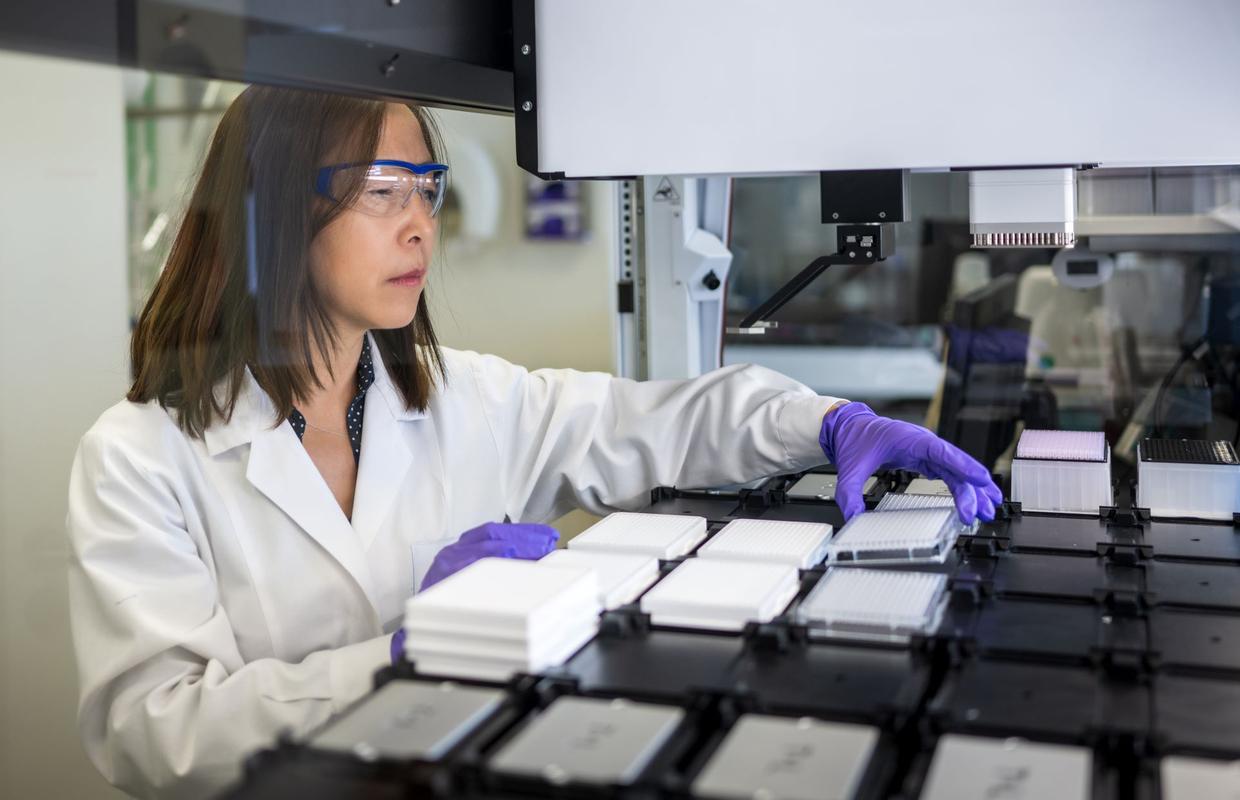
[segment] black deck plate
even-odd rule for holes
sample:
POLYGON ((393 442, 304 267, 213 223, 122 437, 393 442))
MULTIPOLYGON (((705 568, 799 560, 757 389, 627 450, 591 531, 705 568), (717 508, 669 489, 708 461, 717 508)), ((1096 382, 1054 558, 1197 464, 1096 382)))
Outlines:
POLYGON ((1155 520, 1148 523, 1145 540, 1154 547, 1154 558, 1192 559, 1240 564, 1240 528, 1220 523, 1204 523, 1176 522, 1155 520))
POLYGON ((564 674, 578 680, 583 691, 679 701, 694 690, 724 691, 732 689, 734 664, 742 653, 743 643, 740 637, 705 635, 658 630, 626 637, 597 637, 564 666, 564 674))
POLYGON ((1164 667, 1230 671, 1240 678, 1240 616, 1218 613, 1205 613, 1176 610, 1156 610, 1150 614, 1151 645, 1157 656, 1159 664, 1164 667))
POLYGON ((1203 564, 1162 561, 1156 561, 1145 565, 1145 588, 1156 606, 1168 605, 1240 611, 1240 566, 1227 564, 1203 564))
POLYGON ((770 713, 835 717, 880 724, 890 712, 910 713, 915 709, 928 684, 928 670, 906 651, 812 643, 782 652, 751 652, 742 657, 735 672, 738 686, 744 686, 756 704, 755 710, 770 713))

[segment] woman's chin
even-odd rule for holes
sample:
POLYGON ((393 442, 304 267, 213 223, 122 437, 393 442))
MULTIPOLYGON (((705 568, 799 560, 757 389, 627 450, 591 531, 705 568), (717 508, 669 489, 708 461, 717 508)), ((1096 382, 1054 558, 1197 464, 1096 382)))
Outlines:
POLYGON ((372 320, 370 327, 371 330, 390 330, 404 328, 411 324, 416 316, 416 308, 412 312, 405 314, 389 314, 383 315, 372 320))

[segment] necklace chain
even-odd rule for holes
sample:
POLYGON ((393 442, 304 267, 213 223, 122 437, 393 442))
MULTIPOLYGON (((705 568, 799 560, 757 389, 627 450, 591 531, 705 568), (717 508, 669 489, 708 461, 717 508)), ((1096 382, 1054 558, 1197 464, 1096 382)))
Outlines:
POLYGON ((330 435, 348 438, 348 433, 342 433, 322 428, 311 423, 303 414, 303 419, 308 427, 313 429, 330 435))

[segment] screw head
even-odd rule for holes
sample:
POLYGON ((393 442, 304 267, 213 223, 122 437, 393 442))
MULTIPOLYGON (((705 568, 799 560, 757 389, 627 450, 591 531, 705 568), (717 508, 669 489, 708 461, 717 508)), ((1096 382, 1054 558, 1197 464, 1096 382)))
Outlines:
POLYGON ((532 111, 533 107, 533 103, 527 99, 521 106, 523 111, 528 112, 532 111))
POLYGON ((529 55, 531 51, 531 47, 527 44, 523 44, 520 51, 522 55, 529 55))
POLYGON ((834 219, 838 219, 840 215, 839 212, 833 212, 832 214, 832 218, 834 219))
POLYGON ((878 215, 880 219, 885 219, 886 217, 886 212, 880 211, 878 215))
POLYGON ((871 258, 874 256, 873 255, 872 251, 866 251, 866 256, 867 258, 871 258))
POLYGON ((848 254, 850 258, 855 258, 856 256, 856 251, 849 251, 849 254, 848 254))

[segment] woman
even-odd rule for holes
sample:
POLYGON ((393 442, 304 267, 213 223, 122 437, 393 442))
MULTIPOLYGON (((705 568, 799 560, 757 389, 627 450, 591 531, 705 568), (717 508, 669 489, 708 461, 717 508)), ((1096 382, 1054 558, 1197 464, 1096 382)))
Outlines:
POLYGON ((137 795, 202 796, 236 778, 245 754, 272 742, 280 731, 306 732, 366 692, 373 672, 386 663, 409 595, 482 556, 538 558, 554 546, 555 532, 543 526, 495 521, 546 522, 577 505, 596 512, 641 506, 653 485, 722 485, 836 460, 846 513, 861 511, 860 483, 881 464, 912 468, 952 483, 962 518, 990 517, 1000 497, 983 467, 923 429, 878 417, 861 405, 818 396, 787 378, 757 367, 730 367, 691 381, 636 382, 563 370, 527 371, 496 358, 438 348, 424 297, 446 174, 429 118, 422 110, 380 102, 256 86, 241 94, 219 126, 171 254, 132 337, 133 384, 127 399, 107 411, 83 438, 73 467, 68 525, 73 545, 71 609, 81 684, 80 726, 88 755, 111 782, 137 795))

